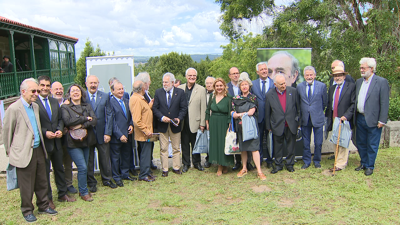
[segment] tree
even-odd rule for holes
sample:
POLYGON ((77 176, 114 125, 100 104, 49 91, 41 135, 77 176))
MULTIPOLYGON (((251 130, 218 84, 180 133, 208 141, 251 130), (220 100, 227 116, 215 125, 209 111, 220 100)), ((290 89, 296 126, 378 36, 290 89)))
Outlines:
POLYGON ((86 63, 86 57, 100 56, 104 56, 106 55, 100 48, 98 44, 95 50, 91 42, 88 37, 86 42, 84 50, 81 53, 81 55, 77 62, 76 66, 77 68, 77 75, 75 78, 75 82, 83 87, 85 87, 85 80, 87 75, 86 70, 87 72, 86 63))

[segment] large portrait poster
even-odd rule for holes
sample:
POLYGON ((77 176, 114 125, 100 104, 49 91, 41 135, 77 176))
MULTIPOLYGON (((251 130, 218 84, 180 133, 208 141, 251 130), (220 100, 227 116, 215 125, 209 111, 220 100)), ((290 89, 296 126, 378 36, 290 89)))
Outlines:
POLYGON ((300 83, 304 81, 303 73, 303 69, 307 66, 311 65, 311 48, 257 48, 257 62, 267 62, 269 74, 270 79, 274 79, 275 75, 281 73, 286 77, 286 85, 289 86, 296 87, 300 83))

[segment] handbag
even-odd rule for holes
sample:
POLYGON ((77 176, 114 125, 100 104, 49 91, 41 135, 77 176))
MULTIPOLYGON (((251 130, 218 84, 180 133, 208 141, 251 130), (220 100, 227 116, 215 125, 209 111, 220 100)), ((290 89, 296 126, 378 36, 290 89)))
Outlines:
POLYGON ((246 141, 256 139, 258 138, 258 131, 254 116, 249 116, 248 113, 245 113, 242 117, 242 129, 243 141, 246 141))
MULTIPOLYGON (((82 142, 87 136, 88 133, 87 130, 88 129, 82 128, 82 124, 80 127, 76 127, 74 128, 70 127, 69 129, 69 133, 71 137, 73 140, 82 142)), ((69 108, 74 111, 76 113, 81 116, 83 116, 82 114, 76 111, 71 107, 69 108)))
POLYGON ((7 178, 7 191, 10 191, 19 188, 18 183, 16 169, 16 167, 9 164, 6 170, 7 178))
POLYGON ((208 130, 204 130, 204 132, 203 132, 199 129, 197 132, 196 140, 195 143, 192 154, 195 154, 208 153, 209 149, 208 148, 209 143, 208 142, 208 130))
POLYGON ((225 147, 224 149, 225 155, 229 155, 240 154, 239 143, 237 143, 237 135, 235 131, 234 132, 233 119, 233 114, 232 112, 231 118, 231 122, 230 126, 227 130, 227 131, 225 139, 225 147))

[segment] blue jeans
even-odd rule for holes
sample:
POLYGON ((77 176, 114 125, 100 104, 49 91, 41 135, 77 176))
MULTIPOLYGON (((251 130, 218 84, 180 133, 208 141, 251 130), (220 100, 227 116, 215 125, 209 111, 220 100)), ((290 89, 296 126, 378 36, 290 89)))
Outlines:
POLYGON ((72 160, 73 160, 76 165, 78 169, 78 177, 77 175, 78 182, 78 186, 80 194, 83 196, 88 194, 87 181, 87 171, 89 155, 89 147, 85 147, 83 148, 67 148, 72 160))
POLYGON ((374 166, 378 151, 381 136, 382 128, 378 128, 377 126, 373 127, 368 127, 364 115, 360 114, 357 114, 356 123, 357 127, 356 132, 356 139, 358 151, 361 159, 361 165, 365 166, 365 167, 370 169, 374 169, 374 166))

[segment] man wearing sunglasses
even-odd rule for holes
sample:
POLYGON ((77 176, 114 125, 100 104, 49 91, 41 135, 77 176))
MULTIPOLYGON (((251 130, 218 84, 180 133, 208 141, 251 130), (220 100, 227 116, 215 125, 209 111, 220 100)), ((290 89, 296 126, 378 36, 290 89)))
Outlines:
POLYGON ((34 207, 32 202, 34 192, 36 197, 36 204, 39 209, 39 214, 45 214, 56 215, 57 211, 49 207, 48 191, 46 171, 46 162, 47 154, 41 130, 41 125, 39 117, 39 106, 35 102, 40 92, 38 82, 32 78, 28 78, 23 81, 20 86, 21 98, 11 105, 5 112, 3 132, 3 140, 7 155, 9 158, 9 164, 16 167, 17 176, 21 199, 21 210, 25 220, 28 222, 34 222, 37 220, 33 213, 34 207))

